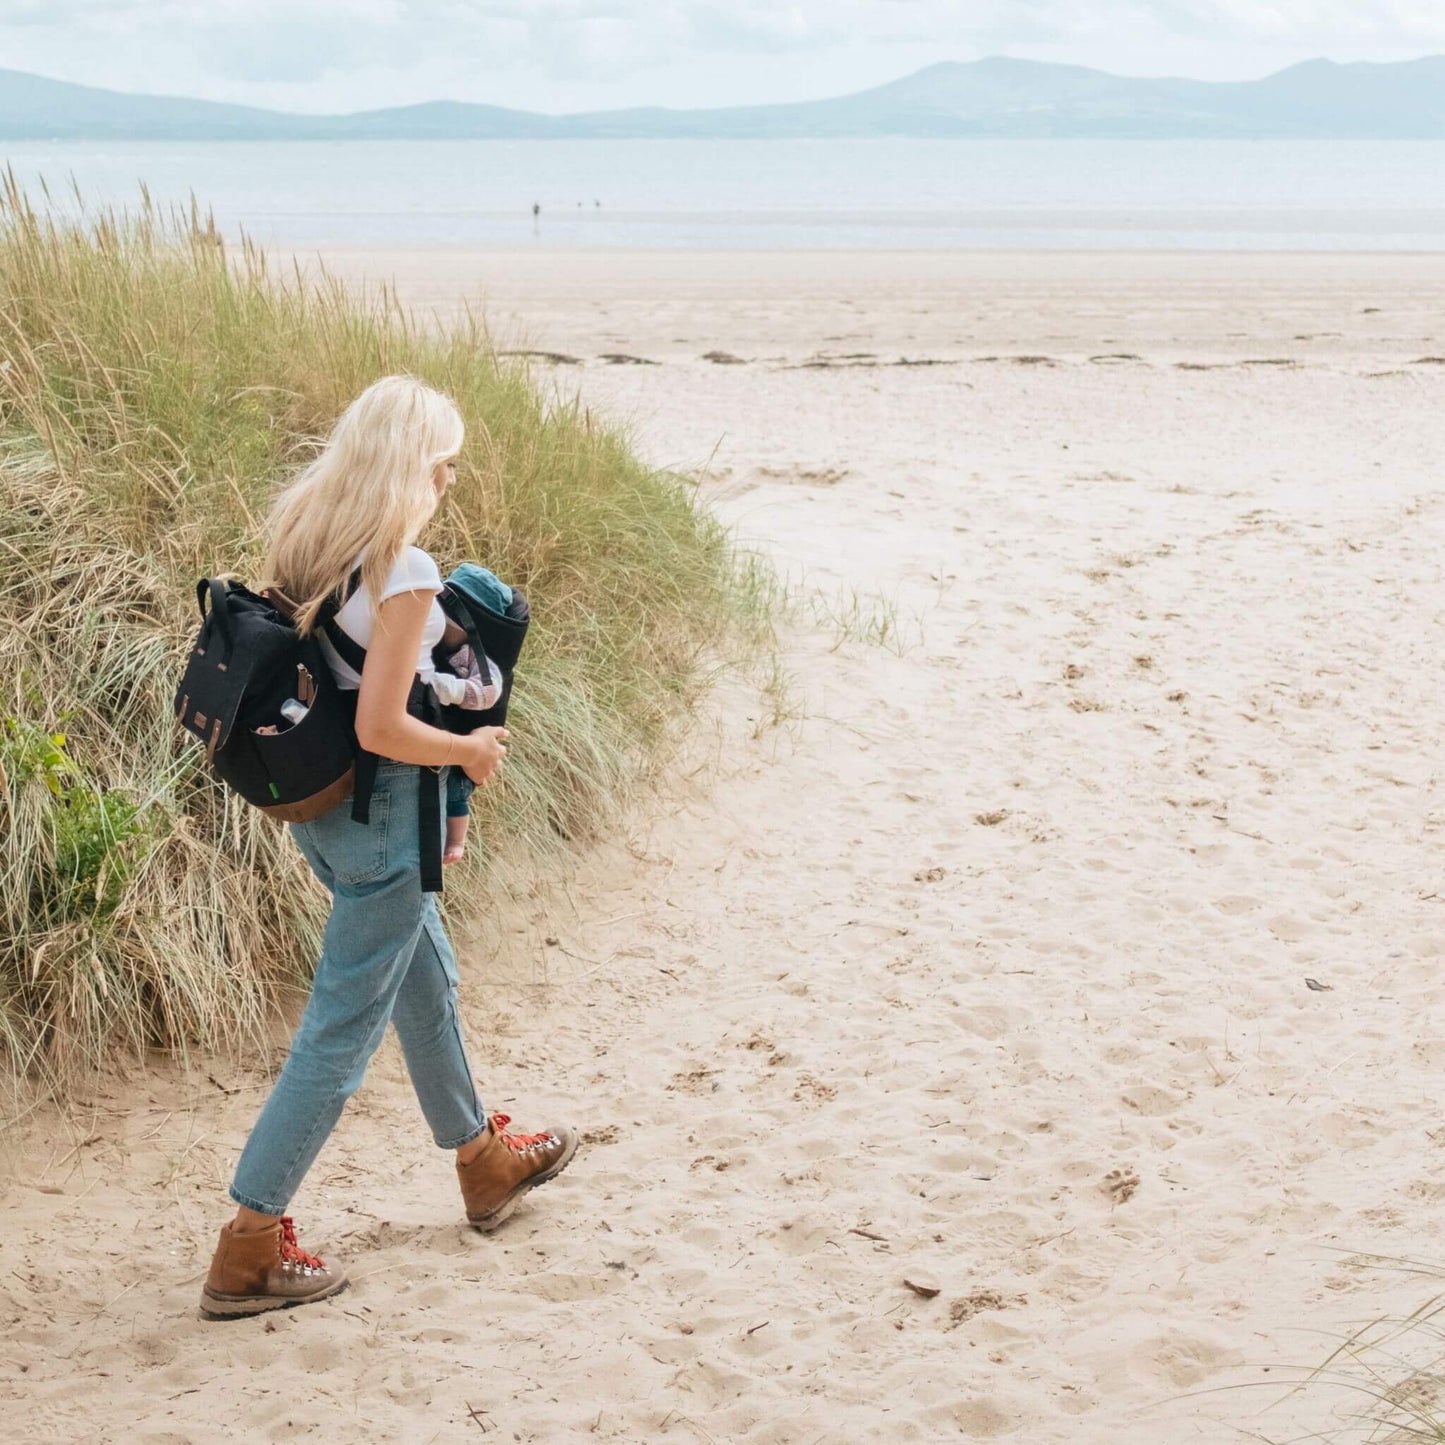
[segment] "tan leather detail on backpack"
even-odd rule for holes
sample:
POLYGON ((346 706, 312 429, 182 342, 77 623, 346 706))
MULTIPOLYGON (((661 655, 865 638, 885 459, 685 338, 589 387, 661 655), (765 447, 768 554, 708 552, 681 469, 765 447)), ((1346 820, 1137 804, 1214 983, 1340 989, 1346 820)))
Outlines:
POLYGON ((299 801, 261 806, 261 811, 283 822, 302 823, 311 821, 334 808, 351 795, 354 789, 355 769, 354 764, 339 778, 322 790, 299 801))
POLYGON ((275 607, 277 611, 289 620, 293 620, 300 606, 298 602, 278 587, 273 586, 262 590, 261 595, 275 607))

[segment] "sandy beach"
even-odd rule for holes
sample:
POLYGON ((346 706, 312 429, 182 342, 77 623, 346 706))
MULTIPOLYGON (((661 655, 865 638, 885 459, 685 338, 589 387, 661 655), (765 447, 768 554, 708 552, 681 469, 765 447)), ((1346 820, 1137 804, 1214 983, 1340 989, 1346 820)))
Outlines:
POLYGON ((536 352, 540 383, 628 425, 644 457, 695 474, 703 496, 793 584, 779 680, 724 678, 656 800, 551 894, 509 903, 500 935, 459 940, 469 1035, 486 1102, 529 1127, 566 1117, 585 1131, 578 1161, 491 1239, 464 1230, 450 1160, 432 1147, 390 1041, 293 1207, 310 1247, 347 1263, 354 1285, 328 1304, 222 1326, 195 1309, 233 1164, 269 1075, 227 1060, 118 1073, 72 1115, 42 1110, 0 1137, 0 1440, 86 1442, 600 1440, 809 1445, 985 1439, 1051 1445, 1340 1438, 1363 1401, 1325 1383, 1286 1388, 1369 1319, 1412 1312, 1440 1286, 1373 1258, 1444 1262, 1445 894, 1437 875, 1445 721, 1439 683, 1445 535, 1445 256, 560 252, 334 252, 326 263, 343 277, 394 278, 402 298, 442 315, 481 305, 502 347, 536 352))

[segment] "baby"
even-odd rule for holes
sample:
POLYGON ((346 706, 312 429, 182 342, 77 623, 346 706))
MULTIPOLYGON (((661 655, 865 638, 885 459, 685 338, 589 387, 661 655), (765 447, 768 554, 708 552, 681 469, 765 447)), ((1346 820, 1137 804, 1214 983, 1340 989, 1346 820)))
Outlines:
POLYGON ((442 647, 449 652, 447 663, 448 671, 434 671, 426 680, 442 705, 480 711, 490 710, 500 700, 503 684, 502 674, 494 661, 483 654, 479 659, 467 642, 466 632, 454 622, 448 621, 442 639, 442 647), (486 665, 486 676, 482 673, 481 663, 486 665))
MULTIPOLYGON (((468 643, 465 630, 449 619, 440 645, 447 651, 446 671, 436 670, 425 679, 441 704, 471 711, 486 711, 496 706, 502 695, 504 683, 498 664, 484 654, 479 657, 468 643)), ((469 824, 470 797, 476 786, 462 769, 454 766, 448 769, 446 819, 446 838, 442 861, 444 865, 459 861, 463 855, 469 824)))
MULTIPOLYGON (((477 563, 463 562, 446 578, 440 602, 446 621, 442 639, 433 650, 433 670, 421 674, 444 711, 443 726, 458 732, 505 722, 513 675, 529 624, 530 612, 525 595, 477 563)), ((446 840, 442 862, 455 863, 463 854, 469 822, 468 813, 474 785, 461 768, 453 766, 448 770, 446 840)))

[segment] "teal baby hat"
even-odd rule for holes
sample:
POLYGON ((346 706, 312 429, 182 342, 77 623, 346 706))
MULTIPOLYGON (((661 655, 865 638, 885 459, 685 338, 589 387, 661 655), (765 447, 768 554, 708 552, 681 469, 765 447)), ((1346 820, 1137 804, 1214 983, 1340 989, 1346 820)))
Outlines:
POLYGON ((468 562, 458 565, 445 580, 467 598, 500 615, 505 615, 513 600, 513 589, 502 581, 490 570, 477 564, 468 562))

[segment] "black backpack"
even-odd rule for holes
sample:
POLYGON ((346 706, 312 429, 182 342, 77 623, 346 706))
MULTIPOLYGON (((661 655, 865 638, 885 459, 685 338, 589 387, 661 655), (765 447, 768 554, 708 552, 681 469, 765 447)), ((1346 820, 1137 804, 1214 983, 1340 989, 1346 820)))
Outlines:
MULTIPOLYGON (((355 770, 354 700, 342 696, 314 633, 302 638, 287 612, 269 597, 257 595, 234 579, 200 579, 196 595, 203 620, 175 696, 175 714, 180 725, 199 739, 216 774, 243 799, 284 822, 307 822, 330 810, 353 790, 355 770), (280 710, 292 698, 307 708, 306 716, 293 726, 280 710), (274 735, 256 731, 275 727, 274 735)), ((333 617, 337 605, 328 601, 327 610, 333 617)))

